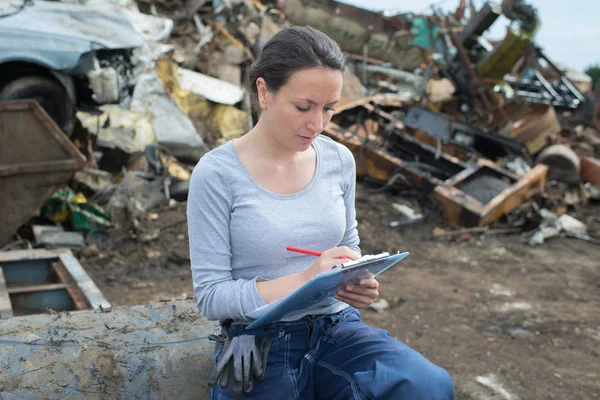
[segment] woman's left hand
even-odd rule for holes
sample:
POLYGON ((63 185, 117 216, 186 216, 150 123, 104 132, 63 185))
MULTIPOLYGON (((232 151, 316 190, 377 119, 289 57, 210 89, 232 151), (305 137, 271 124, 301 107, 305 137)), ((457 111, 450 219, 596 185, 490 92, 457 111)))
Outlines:
POLYGON ((379 295, 378 289, 380 285, 376 279, 362 279, 359 285, 350 285, 336 294, 335 298, 356 308, 368 308, 375 300, 379 295))

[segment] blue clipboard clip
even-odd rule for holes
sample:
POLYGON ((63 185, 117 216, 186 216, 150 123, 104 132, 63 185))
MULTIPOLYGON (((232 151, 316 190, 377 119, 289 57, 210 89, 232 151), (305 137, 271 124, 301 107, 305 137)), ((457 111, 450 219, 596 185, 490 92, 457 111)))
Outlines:
POLYGON ((384 253, 341 264, 341 266, 320 274, 312 279, 283 299, 275 303, 268 304, 264 313, 247 326, 246 330, 260 327, 266 324, 277 322, 285 319, 304 310, 309 309, 319 303, 325 301, 330 297, 332 301, 337 292, 348 285, 357 284, 362 280, 372 278, 382 273, 408 256, 408 252, 400 252, 391 255, 384 253))

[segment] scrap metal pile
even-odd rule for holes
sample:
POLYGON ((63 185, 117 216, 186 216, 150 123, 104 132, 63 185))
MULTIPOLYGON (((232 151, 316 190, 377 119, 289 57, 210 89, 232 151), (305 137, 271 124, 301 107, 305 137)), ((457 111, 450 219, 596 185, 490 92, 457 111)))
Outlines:
MULTIPOLYGON (((520 0, 485 3, 479 10, 465 0, 451 14, 434 9, 429 15, 378 13, 330 0, 281 0, 274 2, 243 0, 63 0, 81 11, 117 11, 123 15, 144 41, 127 56, 127 67, 114 57, 105 59, 86 75, 96 105, 77 108, 75 129, 66 131, 88 161, 77 173, 69 191, 45 193, 43 215, 55 222, 71 221, 71 229, 88 233, 108 226, 127 235, 133 232, 141 240, 154 240, 159 233, 145 230, 141 214, 169 202, 186 200, 190 172, 199 158, 216 145, 246 133, 257 120, 246 85, 245 72, 267 41, 285 25, 310 25, 333 37, 349 56, 341 102, 324 133, 350 148, 355 153, 359 177, 395 194, 412 194, 426 202, 405 201, 406 224, 422 220, 430 212, 422 207, 439 209, 451 228, 482 228, 492 226, 518 231, 529 230, 528 242, 535 244, 562 233, 590 240, 584 224, 566 214, 573 206, 600 199, 600 131, 589 77, 554 64, 534 41, 541 22, 534 8, 520 0), (484 35, 502 15, 511 21, 503 39, 491 44, 484 35), (104 207, 100 210, 79 211, 87 201, 104 207)), ((10 225, 10 237, 19 226, 10 225)))

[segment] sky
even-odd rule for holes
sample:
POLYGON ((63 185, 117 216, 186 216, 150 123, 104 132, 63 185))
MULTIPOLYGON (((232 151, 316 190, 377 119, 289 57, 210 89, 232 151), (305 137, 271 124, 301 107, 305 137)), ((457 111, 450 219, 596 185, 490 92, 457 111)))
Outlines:
MULTIPOLYGON (((541 26, 534 41, 545 50, 544 51, 551 60, 556 61, 582 71, 587 67, 593 64, 600 64, 600 0, 528 0, 527 2, 536 8, 541 20, 541 26)), ((460 0, 340 0, 346 3, 360 7, 375 10, 389 9, 401 12, 421 12, 426 13, 430 8, 429 4, 435 4, 445 10, 455 10, 460 0)), ((496 39, 502 38, 506 30, 507 20, 496 20, 491 32, 491 38, 496 39)), ((484 1, 474 1, 478 8, 484 1)))

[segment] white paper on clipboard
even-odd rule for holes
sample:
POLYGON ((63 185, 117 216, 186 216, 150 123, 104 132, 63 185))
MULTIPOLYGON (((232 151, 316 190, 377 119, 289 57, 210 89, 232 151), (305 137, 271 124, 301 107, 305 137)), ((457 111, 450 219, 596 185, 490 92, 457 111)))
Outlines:
POLYGON ((342 264, 342 268, 337 268, 327 272, 319 274, 301 287, 283 299, 266 305, 247 314, 251 318, 256 318, 246 329, 256 328, 269 323, 280 321, 302 309, 306 309, 330 297, 334 297, 337 291, 350 284, 357 284, 361 280, 379 275, 409 255, 408 252, 399 253, 390 255, 386 253, 372 256, 342 264))

